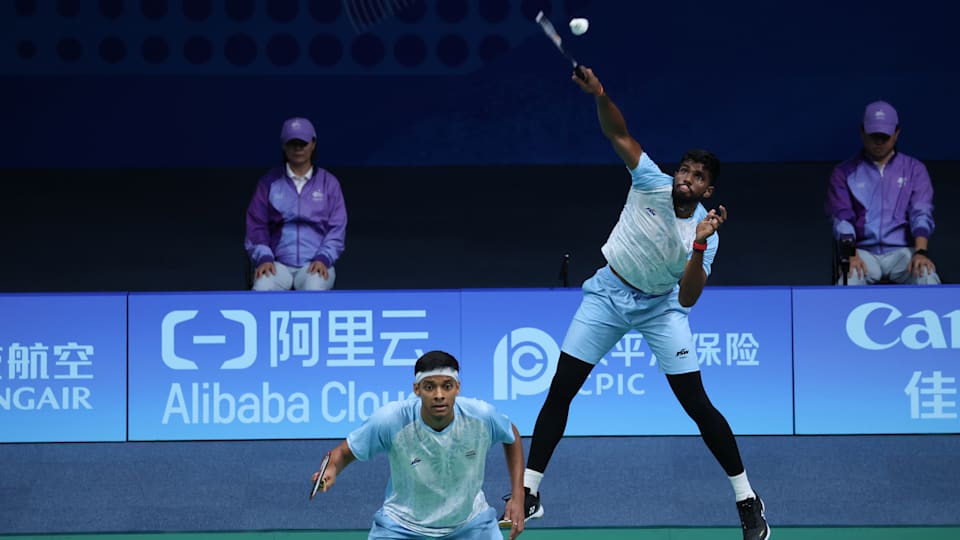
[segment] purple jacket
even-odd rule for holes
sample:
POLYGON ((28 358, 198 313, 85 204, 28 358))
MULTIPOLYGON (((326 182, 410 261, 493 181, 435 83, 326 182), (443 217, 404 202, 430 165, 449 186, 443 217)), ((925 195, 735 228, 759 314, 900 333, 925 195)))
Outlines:
POLYGON ((835 237, 854 235, 858 248, 875 253, 883 253, 895 248, 913 246, 914 237, 930 237, 935 227, 933 217, 933 189, 926 167, 920 161, 897 151, 881 173, 878 167, 861 153, 835 167, 831 176, 825 207, 827 214, 832 218, 835 237))
POLYGON ((301 267, 313 261, 320 261, 328 267, 333 267, 344 249, 347 215, 340 185, 337 178, 322 168, 314 167, 313 176, 308 180, 299 194, 293 181, 288 177, 285 166, 271 169, 258 182, 247 211, 245 248, 255 265, 276 261, 291 267, 301 267))

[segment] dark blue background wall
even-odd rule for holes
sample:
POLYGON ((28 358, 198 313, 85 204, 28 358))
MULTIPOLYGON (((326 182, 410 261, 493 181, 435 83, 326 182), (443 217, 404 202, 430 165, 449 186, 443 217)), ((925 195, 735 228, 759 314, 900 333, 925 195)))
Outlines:
POLYGON ((614 159, 595 124, 592 104, 568 79, 570 68, 530 19, 542 7, 553 17, 571 50, 602 77, 608 91, 624 109, 636 138, 659 160, 673 160, 688 146, 708 147, 729 162, 835 161, 847 157, 858 147, 857 127, 865 103, 882 97, 901 110, 903 149, 924 159, 949 160, 958 158, 952 138, 960 117, 954 94, 959 82, 953 20, 943 2, 817 1, 797 5, 755 0, 739 2, 633 2, 560 0, 311 0, 102 0, 17 0, 0 6, 0 85, 4 90, 0 167, 262 167, 276 158, 278 125, 289 115, 306 115, 320 124, 320 160, 329 165, 381 165, 609 163, 614 159), (350 15, 373 4, 407 6, 371 25, 350 15), (570 15, 588 16, 593 26, 585 36, 573 37, 565 27, 570 15))
POLYGON ((0 6, 0 118, 0 178, 6 190, 0 241, 5 248, 0 291, 243 289, 242 215, 257 177, 277 162, 279 124, 290 115, 309 116, 319 127, 319 162, 341 176, 350 215, 347 252, 338 267, 338 288, 537 287, 554 285, 561 255, 572 254, 570 284, 576 285, 602 263, 598 250, 622 204, 627 179, 597 125, 592 102, 569 81, 569 67, 531 20, 540 8, 552 16, 571 51, 598 72, 627 117, 632 132, 657 161, 668 166, 692 145, 713 149, 726 164, 717 198, 732 210, 712 285, 823 284, 830 231, 820 209, 830 168, 859 149, 858 126, 865 102, 890 99, 902 113, 901 151, 931 162, 939 227, 930 248, 945 281, 955 281, 955 224, 945 205, 956 197, 952 177, 960 153, 953 141, 960 114, 953 95, 960 82, 952 20, 938 2, 815 2, 797 6, 753 0, 731 3, 689 1, 650 3, 577 0, 97 0, 16 0, 0 6), (566 20, 575 15, 591 19, 591 31, 577 38, 566 30, 566 20), (772 245, 789 263, 772 264, 756 256, 772 245))

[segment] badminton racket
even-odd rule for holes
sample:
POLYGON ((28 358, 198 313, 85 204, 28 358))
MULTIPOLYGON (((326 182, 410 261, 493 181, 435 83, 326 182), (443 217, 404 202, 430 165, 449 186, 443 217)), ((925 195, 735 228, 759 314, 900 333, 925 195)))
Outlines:
POLYGON ((378 23, 407 9, 412 8, 417 0, 343 0, 344 10, 357 33, 361 33, 378 23))
POLYGON ((554 44, 563 56, 571 63, 578 78, 585 81, 585 75, 578 61, 569 54, 564 48, 562 44, 562 39, 549 19, 544 15, 543 11, 539 11, 535 19, 537 23, 542 29, 546 35, 554 44))
POLYGON ((321 462, 320 469, 317 477, 311 491, 309 499, 313 500, 319 490, 323 488, 324 484, 323 478, 328 464, 330 459, 330 453, 328 452, 321 462))

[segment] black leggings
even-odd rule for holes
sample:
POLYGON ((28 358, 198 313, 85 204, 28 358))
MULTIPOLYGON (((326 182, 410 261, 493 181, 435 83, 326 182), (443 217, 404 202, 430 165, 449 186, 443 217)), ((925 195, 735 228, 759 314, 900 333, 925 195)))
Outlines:
MULTIPOLYGON (((593 366, 562 351, 548 394, 537 419, 529 452, 527 467, 543 473, 565 431, 570 404, 592 370, 593 366)), ((686 412, 697 425, 704 441, 728 476, 735 476, 745 471, 733 433, 724 417, 711 403, 703 387, 700 371, 678 375, 666 375, 673 392, 686 412)))

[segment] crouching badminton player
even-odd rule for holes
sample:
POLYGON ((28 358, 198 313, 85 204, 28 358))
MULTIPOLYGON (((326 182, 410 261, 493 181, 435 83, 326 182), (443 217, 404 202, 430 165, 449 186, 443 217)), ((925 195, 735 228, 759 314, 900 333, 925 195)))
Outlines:
POLYGON ((452 355, 441 351, 430 351, 420 357, 415 364, 414 392, 416 396, 405 401, 388 403, 376 411, 332 451, 323 472, 314 472, 312 480, 320 485, 319 490, 325 493, 333 486, 340 471, 355 460, 366 461, 382 451, 389 455, 390 480, 383 506, 376 512, 368 539, 393 539, 503 540, 495 510, 488 503, 482 489, 487 452, 494 443, 503 443, 513 497, 506 506, 505 513, 512 521, 509 539, 515 539, 524 529, 523 451, 521 437, 512 422, 487 402, 460 396, 459 363, 452 355))

